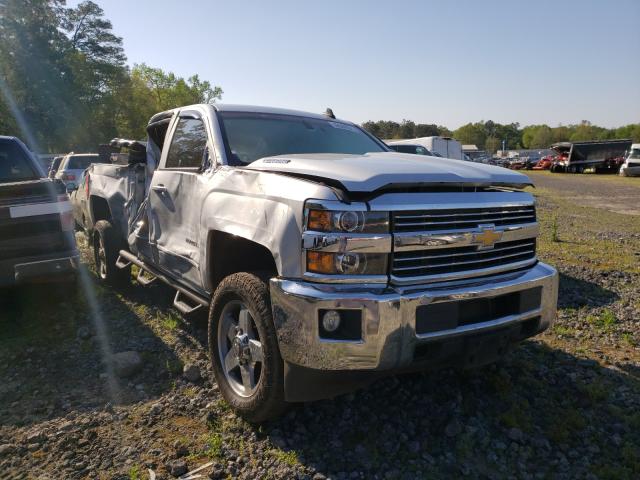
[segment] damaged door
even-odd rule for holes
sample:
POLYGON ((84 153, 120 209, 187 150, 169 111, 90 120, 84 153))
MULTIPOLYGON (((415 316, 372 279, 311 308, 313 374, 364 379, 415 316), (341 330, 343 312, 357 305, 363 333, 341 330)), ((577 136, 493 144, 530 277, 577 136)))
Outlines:
POLYGON ((174 128, 170 143, 166 142, 159 169, 154 174, 150 185, 149 204, 155 222, 150 241, 152 251, 160 267, 196 289, 201 289, 200 274, 199 232, 202 200, 199 185, 202 180, 200 176, 208 162, 207 145, 208 135, 202 115, 196 111, 181 112, 174 128))

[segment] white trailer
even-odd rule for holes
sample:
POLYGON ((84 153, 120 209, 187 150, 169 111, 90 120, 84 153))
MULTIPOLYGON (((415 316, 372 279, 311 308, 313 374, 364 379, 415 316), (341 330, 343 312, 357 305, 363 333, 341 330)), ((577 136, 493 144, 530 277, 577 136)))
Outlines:
POLYGON ((462 144, 456 140, 449 137, 431 136, 411 139, 391 140, 385 142, 389 145, 405 144, 420 145, 428 149, 432 153, 447 158, 463 160, 462 144))

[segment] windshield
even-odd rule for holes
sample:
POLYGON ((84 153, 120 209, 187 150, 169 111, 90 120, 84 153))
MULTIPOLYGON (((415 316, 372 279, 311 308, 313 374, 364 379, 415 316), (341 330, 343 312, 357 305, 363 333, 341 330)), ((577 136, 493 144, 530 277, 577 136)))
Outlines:
POLYGON ((95 155, 71 156, 67 162, 66 169, 81 170, 88 168, 91 163, 99 163, 99 157, 97 154, 95 155))
POLYGON ((233 165, 246 165, 260 158, 289 154, 326 153, 363 154, 369 152, 379 152, 385 150, 380 144, 358 127, 342 122, 290 115, 235 112, 219 112, 226 139, 229 163, 233 165))
POLYGON ((21 147, 13 141, 0 141, 0 183, 7 183, 14 182, 37 179, 39 175, 32 164, 31 160, 21 147))
POLYGON ((640 148, 633 148, 630 153, 628 157, 630 159, 640 159, 640 148))

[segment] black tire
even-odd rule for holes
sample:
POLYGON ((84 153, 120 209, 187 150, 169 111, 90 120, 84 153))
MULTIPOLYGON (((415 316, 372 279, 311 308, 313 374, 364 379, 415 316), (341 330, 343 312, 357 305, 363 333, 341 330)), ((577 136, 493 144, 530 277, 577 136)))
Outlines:
POLYGON ((256 274, 242 272, 230 275, 221 282, 215 292, 209 309, 208 330, 209 352, 214 374, 223 397, 236 412, 250 422, 259 423, 278 417, 287 407, 284 397, 284 366, 279 350, 275 328, 273 323, 268 283, 256 274), (220 338, 219 332, 223 313, 231 303, 239 303, 247 309, 253 322, 251 326, 257 329, 261 346, 263 359, 260 365, 260 376, 253 392, 248 396, 242 396, 235 391, 225 373, 218 340, 224 343, 228 337, 220 338))
POLYGON ((122 242, 114 226, 108 220, 100 220, 95 224, 94 229, 93 239, 94 259, 96 267, 96 272, 100 280, 113 286, 123 286, 130 282, 131 268, 119 269, 116 264, 120 249, 123 247, 122 242))

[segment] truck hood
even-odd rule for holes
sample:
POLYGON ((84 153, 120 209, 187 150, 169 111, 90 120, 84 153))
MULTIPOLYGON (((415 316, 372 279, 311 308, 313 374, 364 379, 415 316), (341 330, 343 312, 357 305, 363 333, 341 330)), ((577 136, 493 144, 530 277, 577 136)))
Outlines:
POLYGON ((338 154, 302 154, 267 157, 252 162, 245 168, 285 174, 322 181, 341 187, 351 192, 371 192, 385 187, 448 184, 471 186, 500 186, 522 188, 533 183, 526 175, 500 167, 464 161, 436 157, 390 152, 377 152, 360 155, 338 154))

